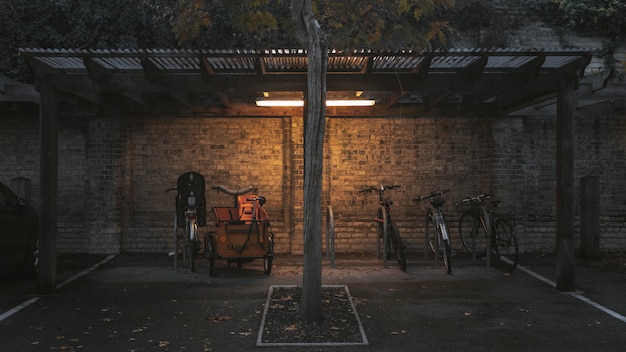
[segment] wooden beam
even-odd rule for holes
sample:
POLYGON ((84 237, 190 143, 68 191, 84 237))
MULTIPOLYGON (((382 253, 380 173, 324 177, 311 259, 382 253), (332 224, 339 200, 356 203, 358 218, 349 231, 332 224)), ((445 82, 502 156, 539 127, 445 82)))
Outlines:
POLYGON ((574 228, 574 135, 573 130, 575 97, 574 92, 575 80, 571 79, 562 82, 562 86, 558 93, 557 100, 556 136, 557 142, 557 199, 556 268, 556 282, 558 291, 575 291, 574 251, 575 247, 573 238, 574 228))
POLYGON ((102 84, 106 84, 108 81, 108 77, 112 75, 111 70, 106 68, 99 64, 92 58, 83 58, 83 62, 87 70, 88 76, 95 81, 102 84))
POLYGON ((39 269, 38 286, 40 293, 46 294, 54 291, 56 287, 57 261, 56 241, 57 235, 57 198, 58 186, 57 182, 58 176, 58 94, 53 87, 43 82, 40 86, 41 99, 40 114, 40 191, 39 234, 39 269))
POLYGON ((449 89, 449 90, 438 92, 432 92, 434 93, 428 95, 426 99, 427 107, 427 109, 430 109, 447 97, 454 93, 454 89, 449 89))

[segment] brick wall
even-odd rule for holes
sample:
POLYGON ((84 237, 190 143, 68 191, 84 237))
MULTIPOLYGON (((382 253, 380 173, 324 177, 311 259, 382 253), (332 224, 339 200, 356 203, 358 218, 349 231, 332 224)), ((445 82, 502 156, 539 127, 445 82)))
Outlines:
MULTIPOLYGON (((174 194, 163 192, 175 183, 178 175, 190 170, 202 172, 207 182, 208 223, 213 219, 210 206, 232 204, 232 197, 209 190, 211 185, 221 184, 232 188, 253 185, 268 199, 265 207, 270 215, 278 253, 302 253, 302 204, 303 150, 302 117, 251 118, 227 118, 192 116, 61 116, 59 136, 59 252, 115 253, 120 251, 139 252, 169 252, 173 246, 174 194)), ((425 204, 416 205, 411 199, 435 189, 451 188, 445 208, 454 242, 458 245, 455 202, 465 196, 482 192, 493 193, 503 200, 501 210, 515 214, 521 250, 547 252, 555 250, 556 134, 554 116, 500 117, 456 117, 387 116, 377 118, 335 117, 328 119, 324 153, 323 203, 333 205, 338 252, 374 253, 377 245, 372 218, 378 206, 376 196, 357 194, 359 189, 382 183, 400 184, 402 188, 387 193, 394 200, 393 215, 410 252, 423 250, 425 204)), ((623 176, 626 172, 626 115, 588 115, 576 117, 575 183, 577 203, 581 176, 592 175, 599 176, 601 189, 601 249, 606 250, 625 250, 626 186, 623 176)), ((8 185, 12 177, 23 176, 32 179, 35 206, 38 200, 38 119, 34 117, 3 116, 0 132, 0 180, 8 185)), ((574 241, 579 242, 578 219, 574 241)))

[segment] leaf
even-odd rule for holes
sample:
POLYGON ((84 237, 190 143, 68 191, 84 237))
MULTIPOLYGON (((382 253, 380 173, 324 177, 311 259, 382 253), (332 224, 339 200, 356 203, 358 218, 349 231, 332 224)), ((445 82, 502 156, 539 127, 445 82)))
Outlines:
POLYGON ((298 330, 298 326, 294 324, 289 326, 284 329, 286 331, 294 331, 298 330))

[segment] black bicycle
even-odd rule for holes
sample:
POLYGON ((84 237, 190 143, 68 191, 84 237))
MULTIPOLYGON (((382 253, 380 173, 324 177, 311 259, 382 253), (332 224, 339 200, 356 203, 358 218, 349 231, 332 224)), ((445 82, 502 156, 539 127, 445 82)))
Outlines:
POLYGON ((485 256, 488 242, 488 234, 486 217, 488 216, 492 231, 491 242, 490 247, 494 254, 499 267, 506 271, 511 271, 515 269, 518 260, 519 250, 517 239, 514 233, 514 221, 511 216, 504 215, 495 211, 500 201, 487 194, 481 194, 479 195, 465 198, 456 204, 457 208, 461 213, 459 220, 459 235, 463 246, 467 252, 478 258, 485 256))
POLYGON ((427 195, 416 197, 414 201, 419 202, 425 199, 430 199, 430 206, 427 211, 425 235, 426 235, 426 241, 431 250, 435 255, 435 260, 437 263, 439 255, 442 259, 446 272, 451 275, 452 267, 451 263, 452 253, 452 247, 447 224, 442 208, 445 200, 439 196, 450 191, 448 188, 447 190, 434 191, 427 195))
POLYGON ((404 246, 399 231, 397 227, 391 218, 391 207, 393 201, 384 199, 383 195, 385 191, 400 188, 400 185, 386 185, 382 184, 379 186, 373 186, 359 191, 359 193, 363 193, 378 192, 380 207, 377 211, 376 217, 373 219, 377 224, 377 231, 378 247, 379 249, 381 240, 383 244, 383 252, 385 256, 385 260, 390 259, 395 257, 402 271, 406 271, 406 259, 404 251, 404 246))
POLYGON ((182 252, 183 260, 188 260, 189 268, 190 272, 195 272, 195 260, 198 253, 201 248, 198 232, 198 226, 206 226, 206 220, 205 178, 197 172, 188 172, 178 177, 177 186, 166 189, 166 192, 177 190, 175 201, 176 208, 174 226, 174 266, 178 269, 178 260, 179 250, 182 252), (178 230, 182 228, 182 233, 178 230))

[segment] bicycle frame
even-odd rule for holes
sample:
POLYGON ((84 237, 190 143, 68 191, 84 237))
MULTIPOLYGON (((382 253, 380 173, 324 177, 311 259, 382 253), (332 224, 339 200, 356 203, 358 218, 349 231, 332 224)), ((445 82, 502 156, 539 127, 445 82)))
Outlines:
POLYGON ((197 231, 197 208, 193 207, 194 208, 187 208, 185 211, 185 219, 186 225, 189 229, 189 240, 192 241, 196 241, 198 240, 197 231))
POLYGON ((176 186, 167 189, 166 192, 177 190, 175 205, 176 210, 175 214, 174 235, 174 268, 178 269, 179 238, 182 242, 182 247, 183 260, 189 260, 189 270, 195 272, 195 259, 197 252, 200 247, 200 240, 198 234, 198 225, 204 226, 206 217, 205 210, 206 199, 205 198, 205 186, 204 177, 200 174, 196 172, 188 172, 179 176, 176 186), (183 233, 179 236, 178 228, 184 226, 183 233))
POLYGON ((434 191, 427 195, 414 198, 414 201, 419 202, 425 199, 429 199, 430 207, 427 212, 425 238, 424 257, 427 257, 427 250, 430 246, 431 251, 435 254, 435 265, 438 265, 439 255, 441 254, 447 274, 451 274, 451 263, 452 251, 448 228, 442 208, 444 201, 439 195, 449 192, 449 189, 446 190, 438 191, 434 191), (434 239, 430 238, 429 228, 429 224, 433 224, 434 239))
POLYGON ((382 227, 382 233, 383 249, 382 253, 383 261, 383 266, 387 269, 387 261, 388 257, 391 253, 392 247, 396 257, 396 258, 402 270, 406 271, 406 258, 404 252, 404 248, 398 231, 391 219, 391 206, 394 202, 390 200, 385 201, 383 195, 386 190, 395 189, 401 187, 398 185, 386 185, 382 184, 377 187, 369 187, 366 189, 359 191, 359 193, 368 193, 374 191, 378 192, 378 195, 380 207, 376 217, 372 220, 379 224, 379 232, 377 238, 377 256, 379 259, 381 255, 380 246, 380 230, 382 227))
POLYGON ((507 265, 502 265, 506 270, 510 271, 514 269, 517 263, 518 249, 517 240, 515 234, 513 233, 514 223, 495 211, 499 201, 492 198, 488 195, 483 194, 466 198, 457 203, 457 207, 464 206, 471 206, 471 208, 464 210, 459 220, 459 226, 460 236, 464 246, 471 252, 473 257, 476 258, 477 249, 476 242, 482 236, 479 234, 481 230, 485 231, 485 241, 486 267, 492 266, 492 251, 495 252, 497 262, 501 263, 508 261, 507 265), (470 232, 472 239, 472 243, 471 248, 467 248, 461 229, 466 215, 469 215, 472 221, 472 226, 470 232), (504 258, 500 255, 503 250, 507 252, 511 247, 513 251, 513 259, 504 258))
POLYGON ((238 189, 230 189, 219 185, 210 187, 214 190, 233 196, 234 202, 233 206, 213 206, 216 221, 214 230, 208 232, 205 238, 206 252, 209 263, 209 272, 210 276, 214 275, 215 260, 225 260, 229 263, 236 263, 240 269, 242 263, 251 261, 255 259, 264 259, 264 274, 269 275, 272 269, 274 253, 274 236, 270 229, 270 219, 263 206, 266 201, 265 197, 256 194, 258 190, 251 186, 238 189))

